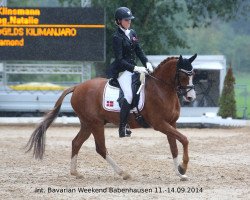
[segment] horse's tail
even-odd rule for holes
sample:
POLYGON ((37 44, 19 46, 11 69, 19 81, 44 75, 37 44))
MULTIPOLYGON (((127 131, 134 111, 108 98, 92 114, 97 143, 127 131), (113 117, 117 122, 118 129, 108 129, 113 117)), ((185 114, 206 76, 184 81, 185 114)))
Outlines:
POLYGON ((62 103, 63 100, 65 96, 74 91, 75 87, 76 86, 69 88, 64 91, 55 104, 54 108, 45 115, 43 120, 37 127, 32 134, 27 144, 26 145, 27 150, 26 153, 29 152, 34 146, 33 155, 36 159, 42 159, 45 149, 45 135, 46 131, 52 123, 56 118, 60 110, 62 103))

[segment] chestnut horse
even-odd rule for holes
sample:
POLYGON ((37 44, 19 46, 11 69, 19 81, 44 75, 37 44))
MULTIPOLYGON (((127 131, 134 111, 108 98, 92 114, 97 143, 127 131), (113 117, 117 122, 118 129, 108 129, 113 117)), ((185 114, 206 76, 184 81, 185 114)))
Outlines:
MULTIPOLYGON (((185 96, 186 101, 191 101, 195 99, 195 93, 192 81, 193 75, 193 68, 191 64, 197 55, 196 54, 188 59, 172 57, 166 59, 160 63, 153 73, 146 76, 145 91, 145 104, 141 113, 147 123, 157 131, 161 132, 167 136, 174 162, 175 172, 182 179, 187 179, 186 172, 189 160, 188 151, 188 138, 176 130, 176 122, 179 117, 180 111, 180 105, 178 97, 178 92, 185 96), (183 157, 181 165, 178 161, 178 151, 176 139, 183 145, 183 157)), ((78 177, 82 177, 77 171, 77 159, 78 153, 83 143, 93 134, 97 151, 113 168, 116 173, 126 179, 130 177, 126 172, 122 170, 110 156, 107 151, 105 143, 104 125, 109 122, 119 125, 119 113, 104 110, 102 104, 104 87, 107 82, 106 78, 96 78, 70 88, 64 91, 55 104, 54 108, 44 116, 43 120, 34 131, 27 144, 27 152, 34 148, 33 156, 42 160, 45 149, 45 132, 57 116, 64 98, 68 94, 73 92, 71 102, 73 108, 80 121, 81 127, 79 132, 73 140, 72 143, 71 167, 70 174, 78 177)), ((131 113, 128 122, 131 129, 140 127, 131 113)))

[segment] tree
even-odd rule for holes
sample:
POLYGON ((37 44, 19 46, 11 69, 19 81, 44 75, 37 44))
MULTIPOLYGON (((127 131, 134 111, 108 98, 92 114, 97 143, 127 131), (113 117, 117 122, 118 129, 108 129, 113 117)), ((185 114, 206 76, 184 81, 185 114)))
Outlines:
MULTIPOLYGON (((248 0, 235 0, 221 1, 199 0, 181 0, 177 1, 173 0, 145 0, 141 1, 129 0, 123 1, 125 0, 90 0, 93 6, 98 6, 104 8, 106 12, 106 66, 109 66, 112 56, 113 58, 112 45, 112 35, 115 29, 114 18, 115 9, 121 6, 129 7, 136 18, 131 25, 137 32, 141 44, 146 54, 168 54, 178 47, 183 48, 188 48, 190 44, 182 34, 186 28, 203 27, 208 26, 216 19, 229 20, 239 16, 245 16, 248 11, 250 3, 248 0)), ((54 0, 53 2, 57 1, 62 6, 81 6, 81 0, 54 0)), ((19 4, 23 1, 22 6, 28 2, 34 2, 30 0, 17 1, 19 0, 8 0, 11 2, 15 2, 19 4)), ((39 0, 40 3, 45 1, 39 0)), ((30 3, 25 6, 31 5, 30 3)), ((103 69, 104 74, 105 69, 103 69)))
POLYGON ((192 28, 206 26, 210 25, 212 20, 219 18, 223 20, 229 20, 234 17, 245 8, 247 8, 246 4, 250 4, 249 2, 242 0, 230 0, 226 3, 223 1, 195 0, 168 1, 164 0, 146 0, 142 1, 126 0, 128 1, 120 0, 115 1, 107 0, 92 0, 92 5, 103 7, 106 11, 106 66, 108 66, 113 55, 112 48, 112 35, 115 29, 114 18, 115 9, 121 6, 125 6, 130 8, 134 16, 136 17, 132 23, 132 27, 136 30, 141 44, 146 54, 169 54, 174 49, 178 47, 183 48, 188 48, 188 43, 182 33, 186 28, 190 27, 192 28), (244 3, 245 7, 240 6, 244 3))
POLYGON ((250 58, 248 55, 250 51, 250 34, 247 33, 249 28, 246 24, 246 22, 250 23, 250 18, 247 22, 245 19, 237 19, 237 27, 235 22, 224 22, 220 20, 214 21, 209 27, 197 28, 196 29, 190 28, 183 30, 182 35, 186 37, 190 45, 190 48, 176 48, 171 50, 169 54, 184 54, 189 55, 193 53, 193 52, 197 52, 201 55, 225 55, 227 59, 234 67, 234 72, 250 72, 249 64, 250 62, 250 58), (241 24, 241 26, 238 25, 241 24))
POLYGON ((224 84, 222 94, 219 100, 219 110, 218 115, 222 117, 222 118, 233 117, 231 118, 236 118, 236 105, 235 94, 234 89, 235 79, 233 75, 232 67, 230 67, 227 72, 224 82, 224 84))
POLYGON ((212 21, 213 21, 217 18, 222 19, 226 21, 237 18, 238 17, 246 16, 249 11, 249 6, 250 4, 248 0, 232 0, 222 1, 200 0, 185 0, 190 14, 190 18, 192 19, 192 26, 194 27, 198 27, 202 25, 210 25, 212 21))

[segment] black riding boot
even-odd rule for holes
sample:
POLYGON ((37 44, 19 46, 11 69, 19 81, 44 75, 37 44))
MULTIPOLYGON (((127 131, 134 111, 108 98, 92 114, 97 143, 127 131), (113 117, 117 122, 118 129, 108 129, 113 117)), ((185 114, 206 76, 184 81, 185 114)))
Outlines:
POLYGON ((124 100, 121 107, 120 116, 119 134, 119 137, 129 137, 131 133, 131 131, 126 131, 126 126, 128 121, 128 117, 130 112, 130 105, 125 98, 124 100))

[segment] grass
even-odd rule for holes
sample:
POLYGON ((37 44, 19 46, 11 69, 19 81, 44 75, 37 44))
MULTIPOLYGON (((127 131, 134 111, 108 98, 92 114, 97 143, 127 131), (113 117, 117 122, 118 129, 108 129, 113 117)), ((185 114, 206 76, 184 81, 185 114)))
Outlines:
POLYGON ((242 118, 243 116, 243 111, 246 103, 247 111, 247 113, 246 114, 248 119, 250 119, 250 72, 246 73, 243 73, 239 72, 234 74, 236 80, 235 91, 235 96, 237 108, 237 116, 238 118, 242 118), (245 101, 245 95, 247 99, 245 101), (246 88, 246 92, 245 90, 246 88))

